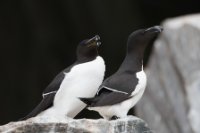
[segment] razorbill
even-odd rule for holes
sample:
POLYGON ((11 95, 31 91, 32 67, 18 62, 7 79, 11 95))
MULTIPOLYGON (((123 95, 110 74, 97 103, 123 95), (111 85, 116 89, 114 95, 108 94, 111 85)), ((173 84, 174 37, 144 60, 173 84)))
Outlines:
POLYGON ((93 97, 96 93, 104 78, 105 66, 104 61, 102 57, 98 55, 98 47, 101 43, 100 38, 97 34, 96 36, 90 39, 85 40, 78 44, 76 51, 77 57, 76 62, 59 73, 47 87, 43 92, 43 97, 42 101, 38 104, 34 110, 25 117, 20 120, 28 119, 28 118, 36 116, 55 117, 64 118, 65 116, 73 118, 83 109, 87 106, 77 98, 80 97, 93 97))
POLYGON ((146 46, 150 43, 150 41, 158 35, 162 30, 163 29, 159 26, 155 26, 147 29, 141 29, 134 32, 129 35, 127 43, 127 51, 126 56, 123 62, 116 73, 115 73, 104 81, 99 88, 95 96, 96 97, 88 98, 80 98, 80 100, 87 104, 87 109, 97 111, 103 118, 108 120, 112 118, 114 116, 117 118, 121 118, 126 117, 129 110, 139 101, 143 94, 145 89, 147 80, 145 72, 143 70, 143 57, 146 46))

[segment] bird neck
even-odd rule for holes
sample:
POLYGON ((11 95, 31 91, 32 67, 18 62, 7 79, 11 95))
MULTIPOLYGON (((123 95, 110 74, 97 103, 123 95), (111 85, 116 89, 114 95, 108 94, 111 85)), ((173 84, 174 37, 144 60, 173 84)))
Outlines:
POLYGON ((97 58, 95 57, 87 57, 81 56, 83 57, 78 57, 77 60, 78 63, 82 63, 89 62, 97 58))
POLYGON ((93 49, 88 52, 82 52, 82 53, 79 51, 77 51, 77 60, 79 63, 83 63, 91 61, 95 59, 96 59, 97 55, 98 57, 98 53, 97 49, 93 49))
POLYGON ((138 50, 135 54, 135 52, 127 52, 127 54, 120 68, 122 68, 123 71, 126 71, 134 73, 140 71, 144 70, 143 69, 143 53, 138 53, 138 50))

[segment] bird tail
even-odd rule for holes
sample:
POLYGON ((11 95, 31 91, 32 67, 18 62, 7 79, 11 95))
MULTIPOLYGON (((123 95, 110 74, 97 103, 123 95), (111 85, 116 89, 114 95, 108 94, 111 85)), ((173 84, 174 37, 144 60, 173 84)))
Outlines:
POLYGON ((19 121, 25 120, 31 118, 31 117, 35 117, 37 115, 41 112, 45 110, 53 105, 53 102, 55 94, 53 93, 51 94, 50 94, 42 99, 42 101, 32 110, 34 111, 32 111, 27 115, 24 117, 19 119, 19 121))
POLYGON ((93 103, 95 103, 96 99, 95 97, 89 98, 81 98, 79 97, 80 100, 86 104, 87 104, 87 108, 88 107, 92 106, 93 103))

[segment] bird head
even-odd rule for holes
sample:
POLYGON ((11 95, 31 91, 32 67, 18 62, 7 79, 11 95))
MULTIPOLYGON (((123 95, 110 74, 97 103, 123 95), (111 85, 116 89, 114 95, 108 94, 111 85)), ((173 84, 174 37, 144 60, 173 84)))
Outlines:
POLYGON ((129 35, 127 45, 128 45, 128 49, 129 51, 136 50, 136 51, 142 49, 144 50, 149 43, 156 37, 157 37, 157 35, 163 31, 163 28, 160 26, 155 26, 148 28, 144 29, 140 29, 133 32, 129 35))
POLYGON ((77 47, 77 58, 80 59, 92 59, 96 57, 97 55, 98 57, 98 48, 101 44, 100 40, 100 36, 98 35, 95 36, 89 39, 83 40, 82 43, 81 41, 77 47))

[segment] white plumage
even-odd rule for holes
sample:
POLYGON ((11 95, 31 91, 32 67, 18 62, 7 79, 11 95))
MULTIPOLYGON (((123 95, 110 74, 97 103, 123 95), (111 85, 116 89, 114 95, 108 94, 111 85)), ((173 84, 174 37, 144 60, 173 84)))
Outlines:
POLYGON ((54 99, 53 106, 50 108, 40 113, 38 116, 53 116, 57 117, 62 116, 75 117, 81 110, 85 108, 86 104, 79 100, 79 97, 93 97, 96 93, 103 80, 104 76, 105 68, 104 60, 99 56, 97 56, 95 60, 77 65, 72 68, 69 73, 65 73, 65 75, 64 79, 57 92, 54 99))
POLYGON ((88 107, 89 110, 93 110, 99 112, 101 116, 105 117, 103 118, 109 120, 111 117, 115 115, 116 116, 122 118, 126 117, 128 112, 141 98, 145 90, 147 81, 146 75, 144 71, 143 70, 141 71, 136 73, 136 77, 138 78, 138 83, 135 89, 132 93, 131 96, 133 96, 133 97, 120 103, 114 105, 108 106, 92 107, 88 107))

